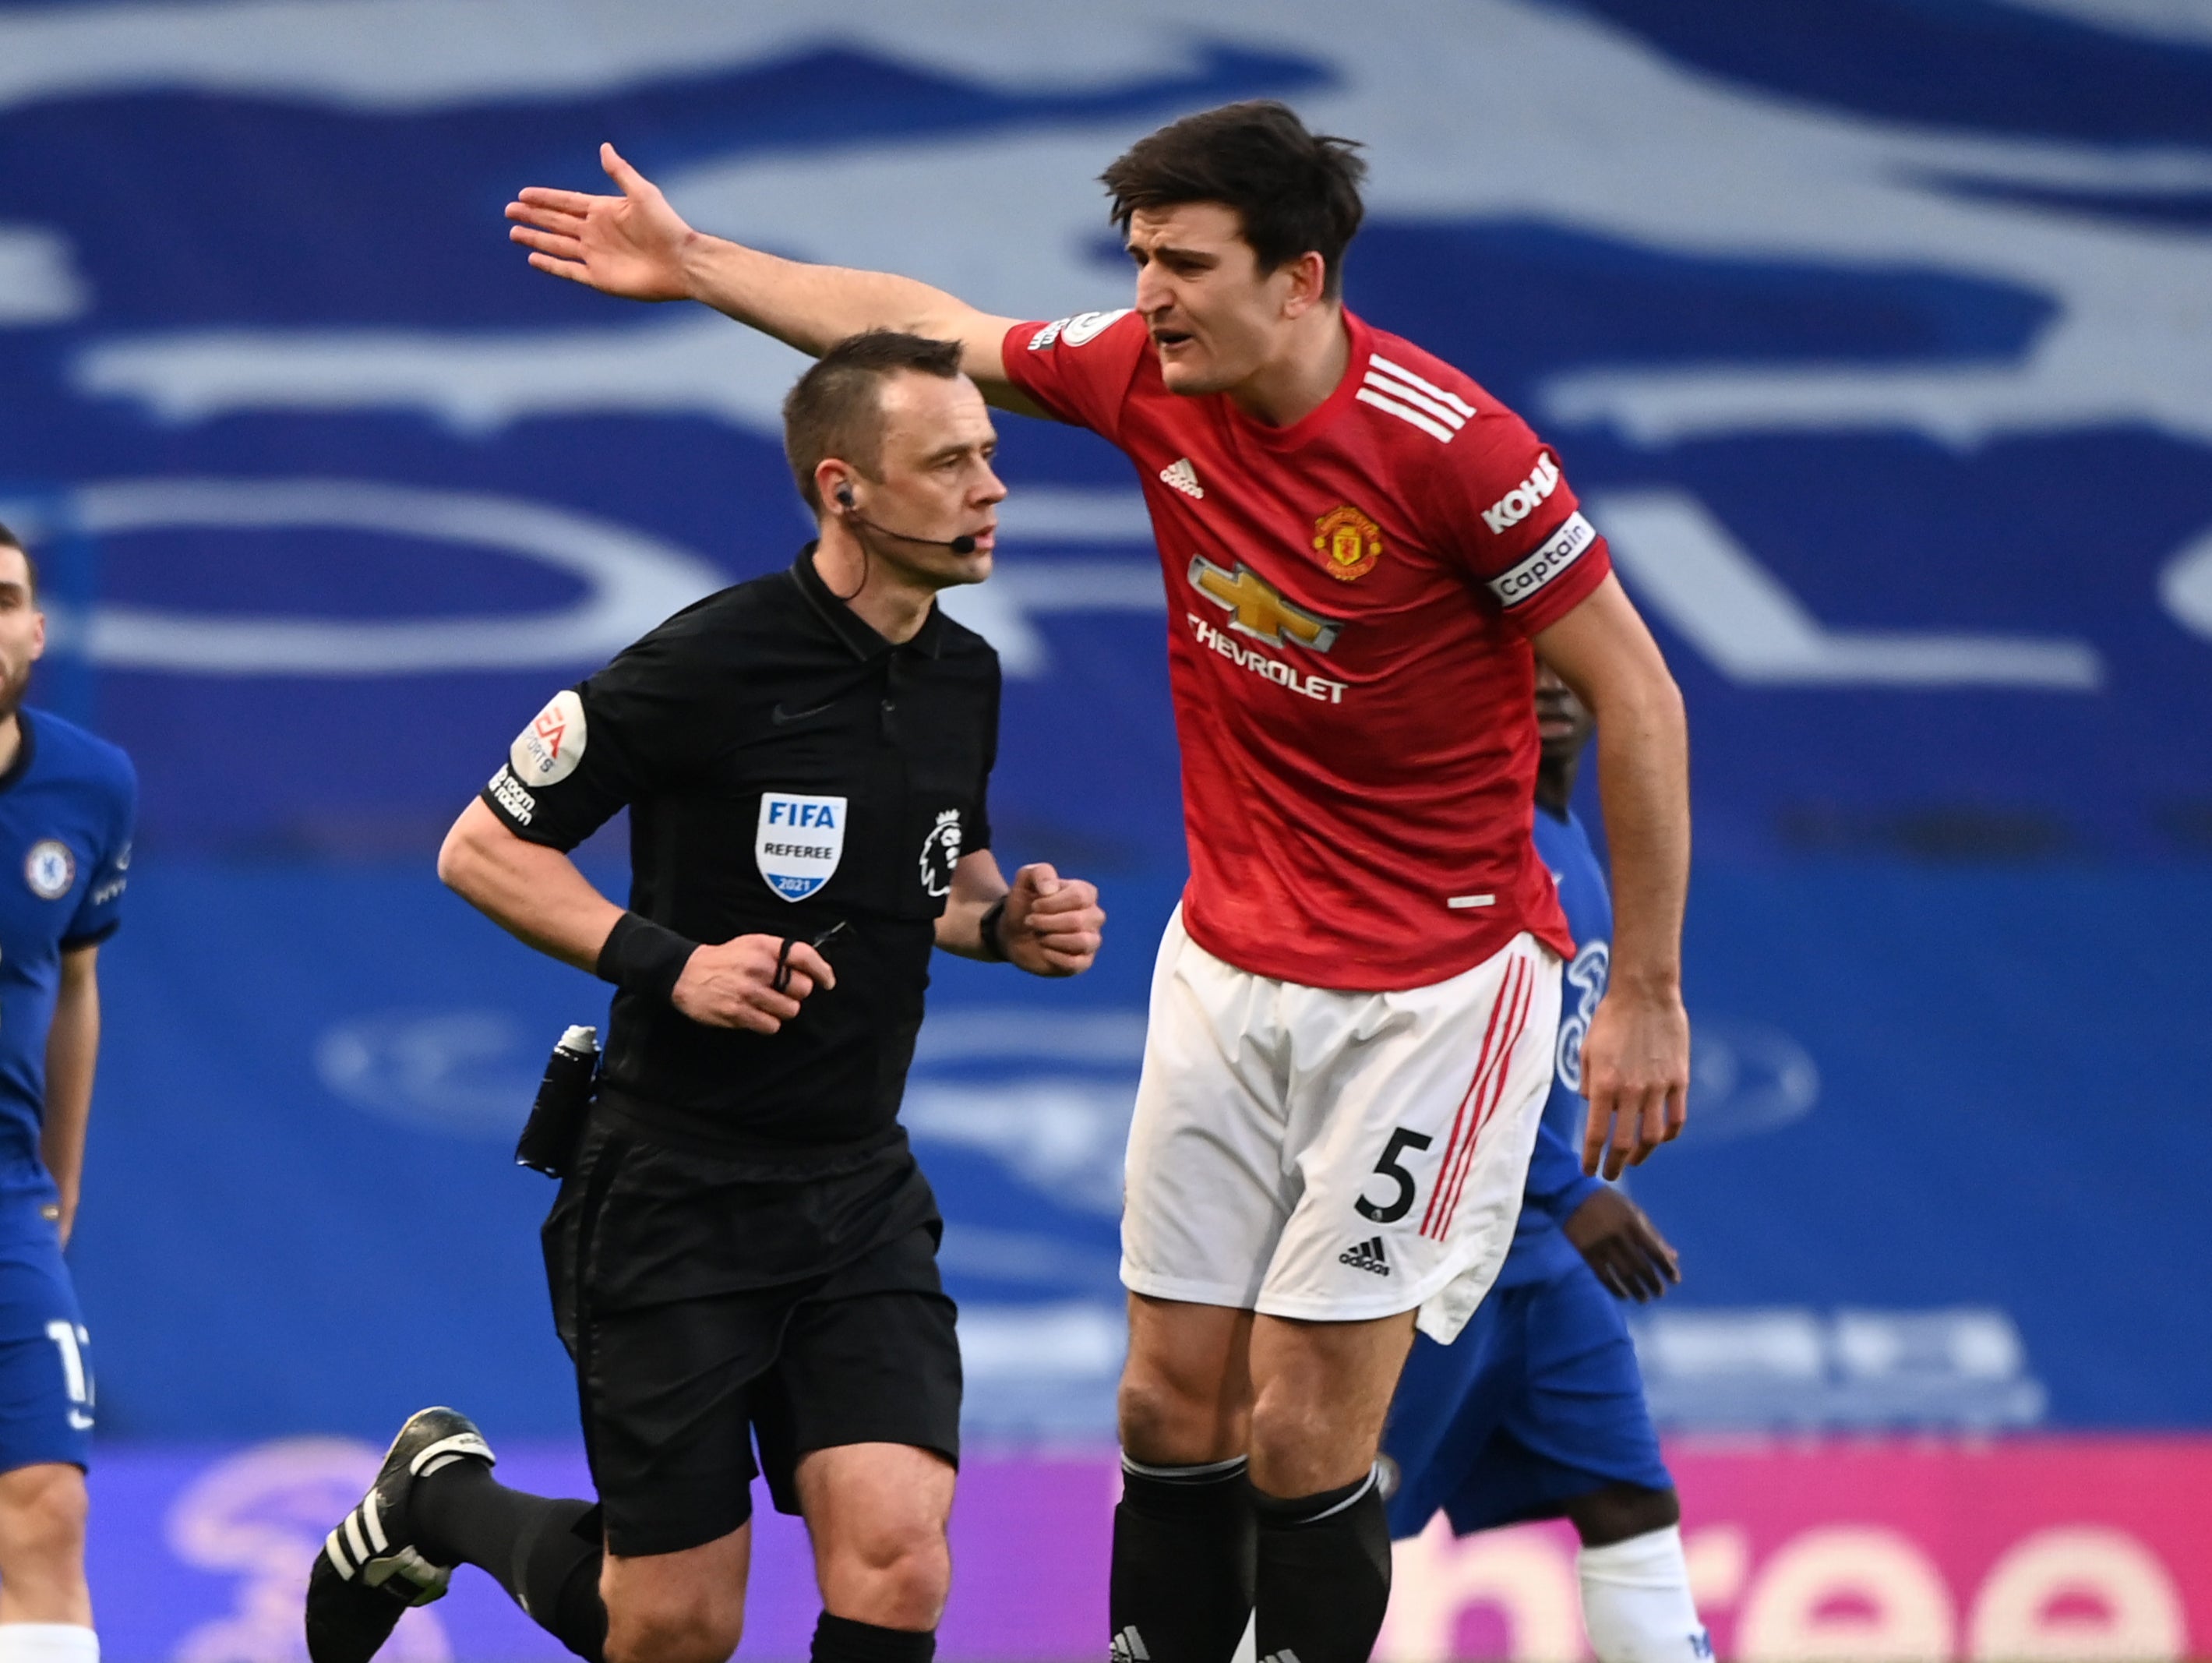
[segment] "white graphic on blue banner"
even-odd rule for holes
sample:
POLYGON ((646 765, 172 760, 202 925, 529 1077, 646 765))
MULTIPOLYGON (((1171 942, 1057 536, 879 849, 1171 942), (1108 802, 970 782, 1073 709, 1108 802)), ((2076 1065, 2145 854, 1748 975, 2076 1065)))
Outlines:
POLYGON ((1639 1313, 1630 1322, 1652 1413, 1662 1425, 1675 1429, 1955 1428, 1984 1431, 2036 1424, 2046 1412, 2048 1393, 2033 1373, 2018 1325, 2003 1308, 1977 1307, 1917 1310, 1856 1308, 1823 1313, 1807 1307, 1692 1307, 1639 1313))
MULTIPOLYGON (((2206 245, 2109 216, 2051 215, 2035 194, 2087 191, 2148 200, 2202 190, 2212 169, 2202 155, 1946 132, 1913 123, 1838 119, 1805 103, 1683 70, 1630 34, 1563 9, 1492 0, 1423 16, 1415 52, 1398 29, 1346 32, 1334 6, 1249 1, 1208 9, 1213 31, 1334 65, 1332 88, 1300 102, 1323 130, 1364 135, 1374 170, 1369 218, 1544 217, 1636 246, 1688 253, 1972 272, 2057 299, 2057 316, 2015 358, 1954 364, 1596 366, 1556 376, 1542 408, 1553 420, 1606 424, 1649 445, 1718 432, 1904 428, 1951 443, 2134 418, 2179 436, 2212 436, 2212 341, 2191 306, 2144 307, 2144 295, 2203 293, 2206 245), (1561 119, 1561 88, 1614 121, 1561 119)), ((698 223, 784 253, 920 275, 991 311, 1034 318, 1119 289, 1099 256, 1098 165, 1156 121, 1152 109, 1073 130, 918 136, 892 146, 708 158, 659 181, 698 223), (964 187, 949 212, 939 186, 950 177, 964 187)), ((80 362, 80 386, 191 418, 238 408, 411 404, 481 423, 580 408, 696 410, 766 429, 797 358, 748 332, 696 317, 646 330, 611 325, 555 338, 514 333, 252 328, 112 339, 80 362)), ((15 95, 125 85, 153 73, 210 79, 189 58, 233 57, 223 79, 304 96, 461 106, 505 95, 521 70, 488 48, 464 5, 423 5, 419 26, 474 49, 433 73, 375 25, 389 0, 341 0, 321 8, 323 41, 270 51, 263 8, 207 7, 189 49, 180 39, 130 66, 88 17, 74 34, 41 20, 0 28, 0 59, 33 51, 15 95)), ((971 32, 921 31, 905 9, 868 0, 812 8, 817 28, 900 59, 992 76, 973 53, 1029 40, 1029 87, 1130 76, 1188 57, 1187 10, 1162 0, 1090 16, 1082 66, 1069 65, 1051 9, 971 32)), ((790 50, 794 33, 718 25, 685 70, 790 50)), ((674 9, 623 8, 618 37, 638 32, 637 9, 675 29, 674 9)), ((608 64, 600 85, 628 84, 644 66, 608 64)))
POLYGON ((758 868, 772 890, 785 900, 797 902, 818 892, 836 873, 842 857, 847 822, 847 799, 841 795, 811 795, 766 791, 762 797, 757 829, 756 854, 758 868))
MULTIPOLYGON (((234 1588, 230 1611, 202 1621, 173 1643, 176 1663, 291 1663, 301 1656, 301 1595, 328 1526, 356 1502, 380 1469, 380 1453, 372 1447, 346 1438, 294 1437, 252 1447, 207 1466, 173 1502, 166 1520, 166 1544, 175 1559, 217 1585, 228 1579, 234 1588)), ((380 1654, 392 1663, 451 1663, 453 1653, 437 1612, 421 1608, 404 1612, 380 1654)))
POLYGON ((459 1138, 511 1139, 522 1125, 544 1059, 543 1045, 523 1019, 511 1012, 477 1007, 441 1010, 386 1010, 356 1015, 326 1027, 313 1043, 314 1074, 325 1090, 349 1104, 412 1129, 459 1138))
POLYGON ((367 534, 481 551, 526 560, 581 587, 574 602, 541 612, 390 617, 265 615, 104 604, 82 612, 54 598, 46 601, 54 646, 108 668, 212 675, 378 676, 601 661, 679 608, 721 585, 723 576, 696 555, 628 527, 550 504, 483 493, 428 490, 369 480, 154 478, 88 483, 48 500, 0 498, 9 525, 40 539, 93 538, 105 543, 188 530, 367 534))

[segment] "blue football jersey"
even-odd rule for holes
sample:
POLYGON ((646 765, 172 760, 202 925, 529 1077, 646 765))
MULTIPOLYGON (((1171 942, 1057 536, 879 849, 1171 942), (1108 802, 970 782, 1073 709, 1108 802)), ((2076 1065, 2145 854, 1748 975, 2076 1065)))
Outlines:
POLYGON ((1573 960, 1565 968, 1554 1082, 1543 1112, 1544 1123, 1577 1149, 1584 1132, 1587 1104, 1581 1092, 1581 1045, 1607 985, 1613 922, 1608 886, 1585 829, 1571 811, 1561 820, 1540 808, 1534 816, 1534 841, 1540 860, 1553 874, 1577 948, 1573 960))
POLYGON ((1558 1227, 1598 1184, 1581 1173, 1580 1153, 1588 1107, 1581 1092, 1581 1042, 1606 988, 1613 921, 1606 878, 1585 830, 1571 811, 1562 819, 1539 807, 1533 817, 1534 847, 1554 880, 1577 951, 1565 970, 1553 1083, 1545 1106, 1515 1240, 1497 1284, 1504 1288, 1548 1278, 1571 1266, 1577 1256, 1558 1227))
POLYGON ((53 1193, 40 1154, 46 1042, 58 996, 62 952, 102 941, 116 929, 126 879, 137 798, 136 771, 121 749, 47 712, 27 709, 20 711, 22 740, 16 757, 0 779, 0 1200, 53 1193))

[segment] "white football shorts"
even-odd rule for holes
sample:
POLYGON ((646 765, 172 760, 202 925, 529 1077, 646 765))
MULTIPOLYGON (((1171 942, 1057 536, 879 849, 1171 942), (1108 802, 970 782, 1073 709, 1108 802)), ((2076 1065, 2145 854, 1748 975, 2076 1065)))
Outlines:
POLYGON ((1252 974, 1220 960, 1189 940, 1178 908, 1164 935, 1152 982, 1146 1048, 1128 1147, 1121 1276, 1139 1294, 1309 1320, 1358 1321, 1418 1308, 1420 1331, 1449 1343, 1493 1283, 1513 1238, 1540 1115, 1551 1083, 1560 1000, 1560 960, 1526 932, 1482 964, 1445 981, 1403 991, 1372 993, 1318 989, 1252 974))

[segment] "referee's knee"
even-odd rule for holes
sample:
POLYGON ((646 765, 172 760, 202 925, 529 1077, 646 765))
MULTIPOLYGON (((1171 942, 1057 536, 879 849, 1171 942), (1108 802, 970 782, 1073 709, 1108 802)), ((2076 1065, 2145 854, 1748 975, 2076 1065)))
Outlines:
POLYGON ((727 1663, 742 1637, 742 1611, 728 1601, 703 1593, 702 1598, 645 1601, 618 1599, 609 1601, 607 1634, 604 1649, 605 1663, 727 1663))
POLYGON ((879 1627, 920 1632, 936 1628, 949 1594, 951 1564, 949 1546, 942 1527, 917 1526, 911 1530, 872 1532, 866 1538, 847 1544, 824 1577, 825 1603, 832 1614, 879 1627))

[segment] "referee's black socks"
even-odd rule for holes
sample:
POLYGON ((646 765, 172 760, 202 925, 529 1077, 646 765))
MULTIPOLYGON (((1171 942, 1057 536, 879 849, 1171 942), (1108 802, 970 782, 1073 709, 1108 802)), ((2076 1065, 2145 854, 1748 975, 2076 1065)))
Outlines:
POLYGON ((1112 1663, 1230 1663, 1253 1611, 1255 1581, 1254 1520, 1244 1457, 1202 1465, 1163 1466, 1141 1464, 1123 1457, 1123 1494, 1115 1513, 1109 1598, 1112 1663))
POLYGON ((825 1611, 819 1615, 811 1648, 811 1663, 932 1663, 935 1648, 935 1632, 894 1629, 833 1615, 825 1611))
POLYGON ((574 1499, 548 1499, 499 1485, 488 1465, 477 1459, 455 1461, 415 1481, 407 1508, 420 1550, 435 1564, 474 1563, 495 1578, 529 1617, 587 1663, 602 1663, 608 1618, 598 1589, 604 1549, 598 1507, 574 1499))
POLYGON ((1385 1618, 1391 1582, 1391 1547, 1384 1503, 1376 1471, 1340 1489, 1297 1498, 1279 1498, 1253 1489, 1248 1491, 1257 1523, 1256 1654, 1261 1663, 1293 1655, 1298 1663, 1367 1663, 1385 1618))

